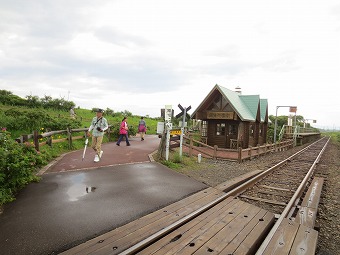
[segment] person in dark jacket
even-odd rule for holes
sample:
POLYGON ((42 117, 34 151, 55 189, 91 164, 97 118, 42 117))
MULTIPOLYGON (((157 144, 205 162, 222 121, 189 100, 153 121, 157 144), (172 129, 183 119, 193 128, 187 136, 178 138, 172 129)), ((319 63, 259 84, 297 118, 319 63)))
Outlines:
POLYGON ((146 122, 145 122, 143 117, 142 116, 139 122, 138 131, 139 132, 141 137, 141 141, 145 140, 144 139, 144 136, 146 132, 146 122))

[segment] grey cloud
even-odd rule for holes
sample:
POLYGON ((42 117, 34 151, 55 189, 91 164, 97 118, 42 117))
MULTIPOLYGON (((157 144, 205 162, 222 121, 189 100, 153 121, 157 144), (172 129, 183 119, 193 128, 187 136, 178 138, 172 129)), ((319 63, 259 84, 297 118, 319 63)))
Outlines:
POLYGON ((56 77, 67 80, 70 77, 96 78, 107 81, 101 86, 108 86, 119 90, 123 89, 127 92, 134 92, 138 89, 142 89, 144 92, 167 91, 177 88, 185 78, 184 74, 176 72, 175 67, 169 64, 165 61, 154 57, 144 56, 136 57, 129 63, 109 63, 109 61, 101 61, 88 59, 84 60, 72 56, 60 51, 46 50, 41 52, 41 55, 35 55, 35 58, 41 60, 33 65, 26 63, 14 66, 6 66, 0 70, 0 76, 9 78, 13 77, 17 78, 26 79, 41 77, 50 78, 56 77))
POLYGON ((240 54, 240 47, 234 44, 230 44, 222 48, 206 52, 205 55, 210 56, 212 56, 224 58, 234 58, 239 56, 240 54))
MULTIPOLYGON (((55 0, 29 1, 12 0, 10 1, 0 1, 1 5, 0 27, 2 32, 8 31, 9 32, 20 33, 21 36, 27 37, 30 43, 34 43, 35 45, 44 44, 51 44, 62 41, 66 41, 72 37, 76 31, 86 30, 86 22, 88 17, 82 12, 83 9, 88 8, 94 4, 93 1, 87 0, 79 1, 55 0)), ((104 1, 96 1, 95 4, 100 4, 104 1)))
POLYGON ((257 65, 250 63, 244 62, 232 60, 233 61, 226 61, 218 64, 210 65, 206 68, 205 67, 201 67, 202 71, 206 73, 217 75, 227 75, 234 76, 241 73, 248 71, 248 70, 253 68, 257 65))
POLYGON ((263 68, 273 72, 288 72, 296 70, 300 68, 297 64, 296 60, 296 56, 298 53, 298 51, 292 51, 282 53, 282 55, 276 58, 269 61, 267 61, 259 65, 263 68))
POLYGON ((144 47, 150 44, 151 43, 141 37, 127 34, 123 32, 117 30, 110 27, 100 27, 95 30, 94 34, 97 38, 101 40, 109 43, 127 47, 131 45, 139 46, 144 47))

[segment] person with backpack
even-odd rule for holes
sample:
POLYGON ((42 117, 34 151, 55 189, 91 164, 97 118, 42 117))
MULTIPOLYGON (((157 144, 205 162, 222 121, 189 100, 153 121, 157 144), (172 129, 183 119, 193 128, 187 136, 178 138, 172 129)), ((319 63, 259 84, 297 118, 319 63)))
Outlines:
POLYGON ((138 131, 139 132, 141 137, 141 141, 144 141, 144 136, 146 132, 146 123, 143 116, 142 118, 141 116, 140 122, 139 120, 138 131))

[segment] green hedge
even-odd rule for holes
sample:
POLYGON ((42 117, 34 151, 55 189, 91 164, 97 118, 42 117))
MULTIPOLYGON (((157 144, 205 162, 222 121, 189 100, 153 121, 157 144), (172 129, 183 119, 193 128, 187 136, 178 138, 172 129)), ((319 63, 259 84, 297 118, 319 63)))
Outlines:
POLYGON ((32 144, 28 143, 24 144, 19 144, 13 140, 8 132, 7 133, 4 128, 0 133, 0 205, 15 200, 15 194, 29 183, 35 181, 39 181, 39 177, 35 175, 36 170, 38 167, 47 163, 49 159, 47 155, 41 153, 36 151, 32 144))

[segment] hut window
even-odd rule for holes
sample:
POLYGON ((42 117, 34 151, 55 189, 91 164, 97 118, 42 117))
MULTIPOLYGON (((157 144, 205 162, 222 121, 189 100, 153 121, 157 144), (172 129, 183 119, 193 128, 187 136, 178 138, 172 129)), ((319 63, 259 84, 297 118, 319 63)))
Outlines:
POLYGON ((208 127, 207 123, 208 125, 207 121, 202 121, 202 125, 201 134, 202 137, 207 137, 207 128, 208 127))
POLYGON ((249 128, 249 132, 251 137, 254 137, 254 124, 250 124, 249 128))
POLYGON ((236 135, 237 133, 237 126, 233 124, 229 126, 229 135, 236 135))
POLYGON ((225 123, 218 123, 220 124, 216 124, 216 134, 217 136, 221 136, 225 135, 225 128, 226 130, 225 126, 226 127, 225 123))
POLYGON ((263 125, 264 124, 260 123, 259 131, 259 135, 262 136, 263 129, 263 125))

